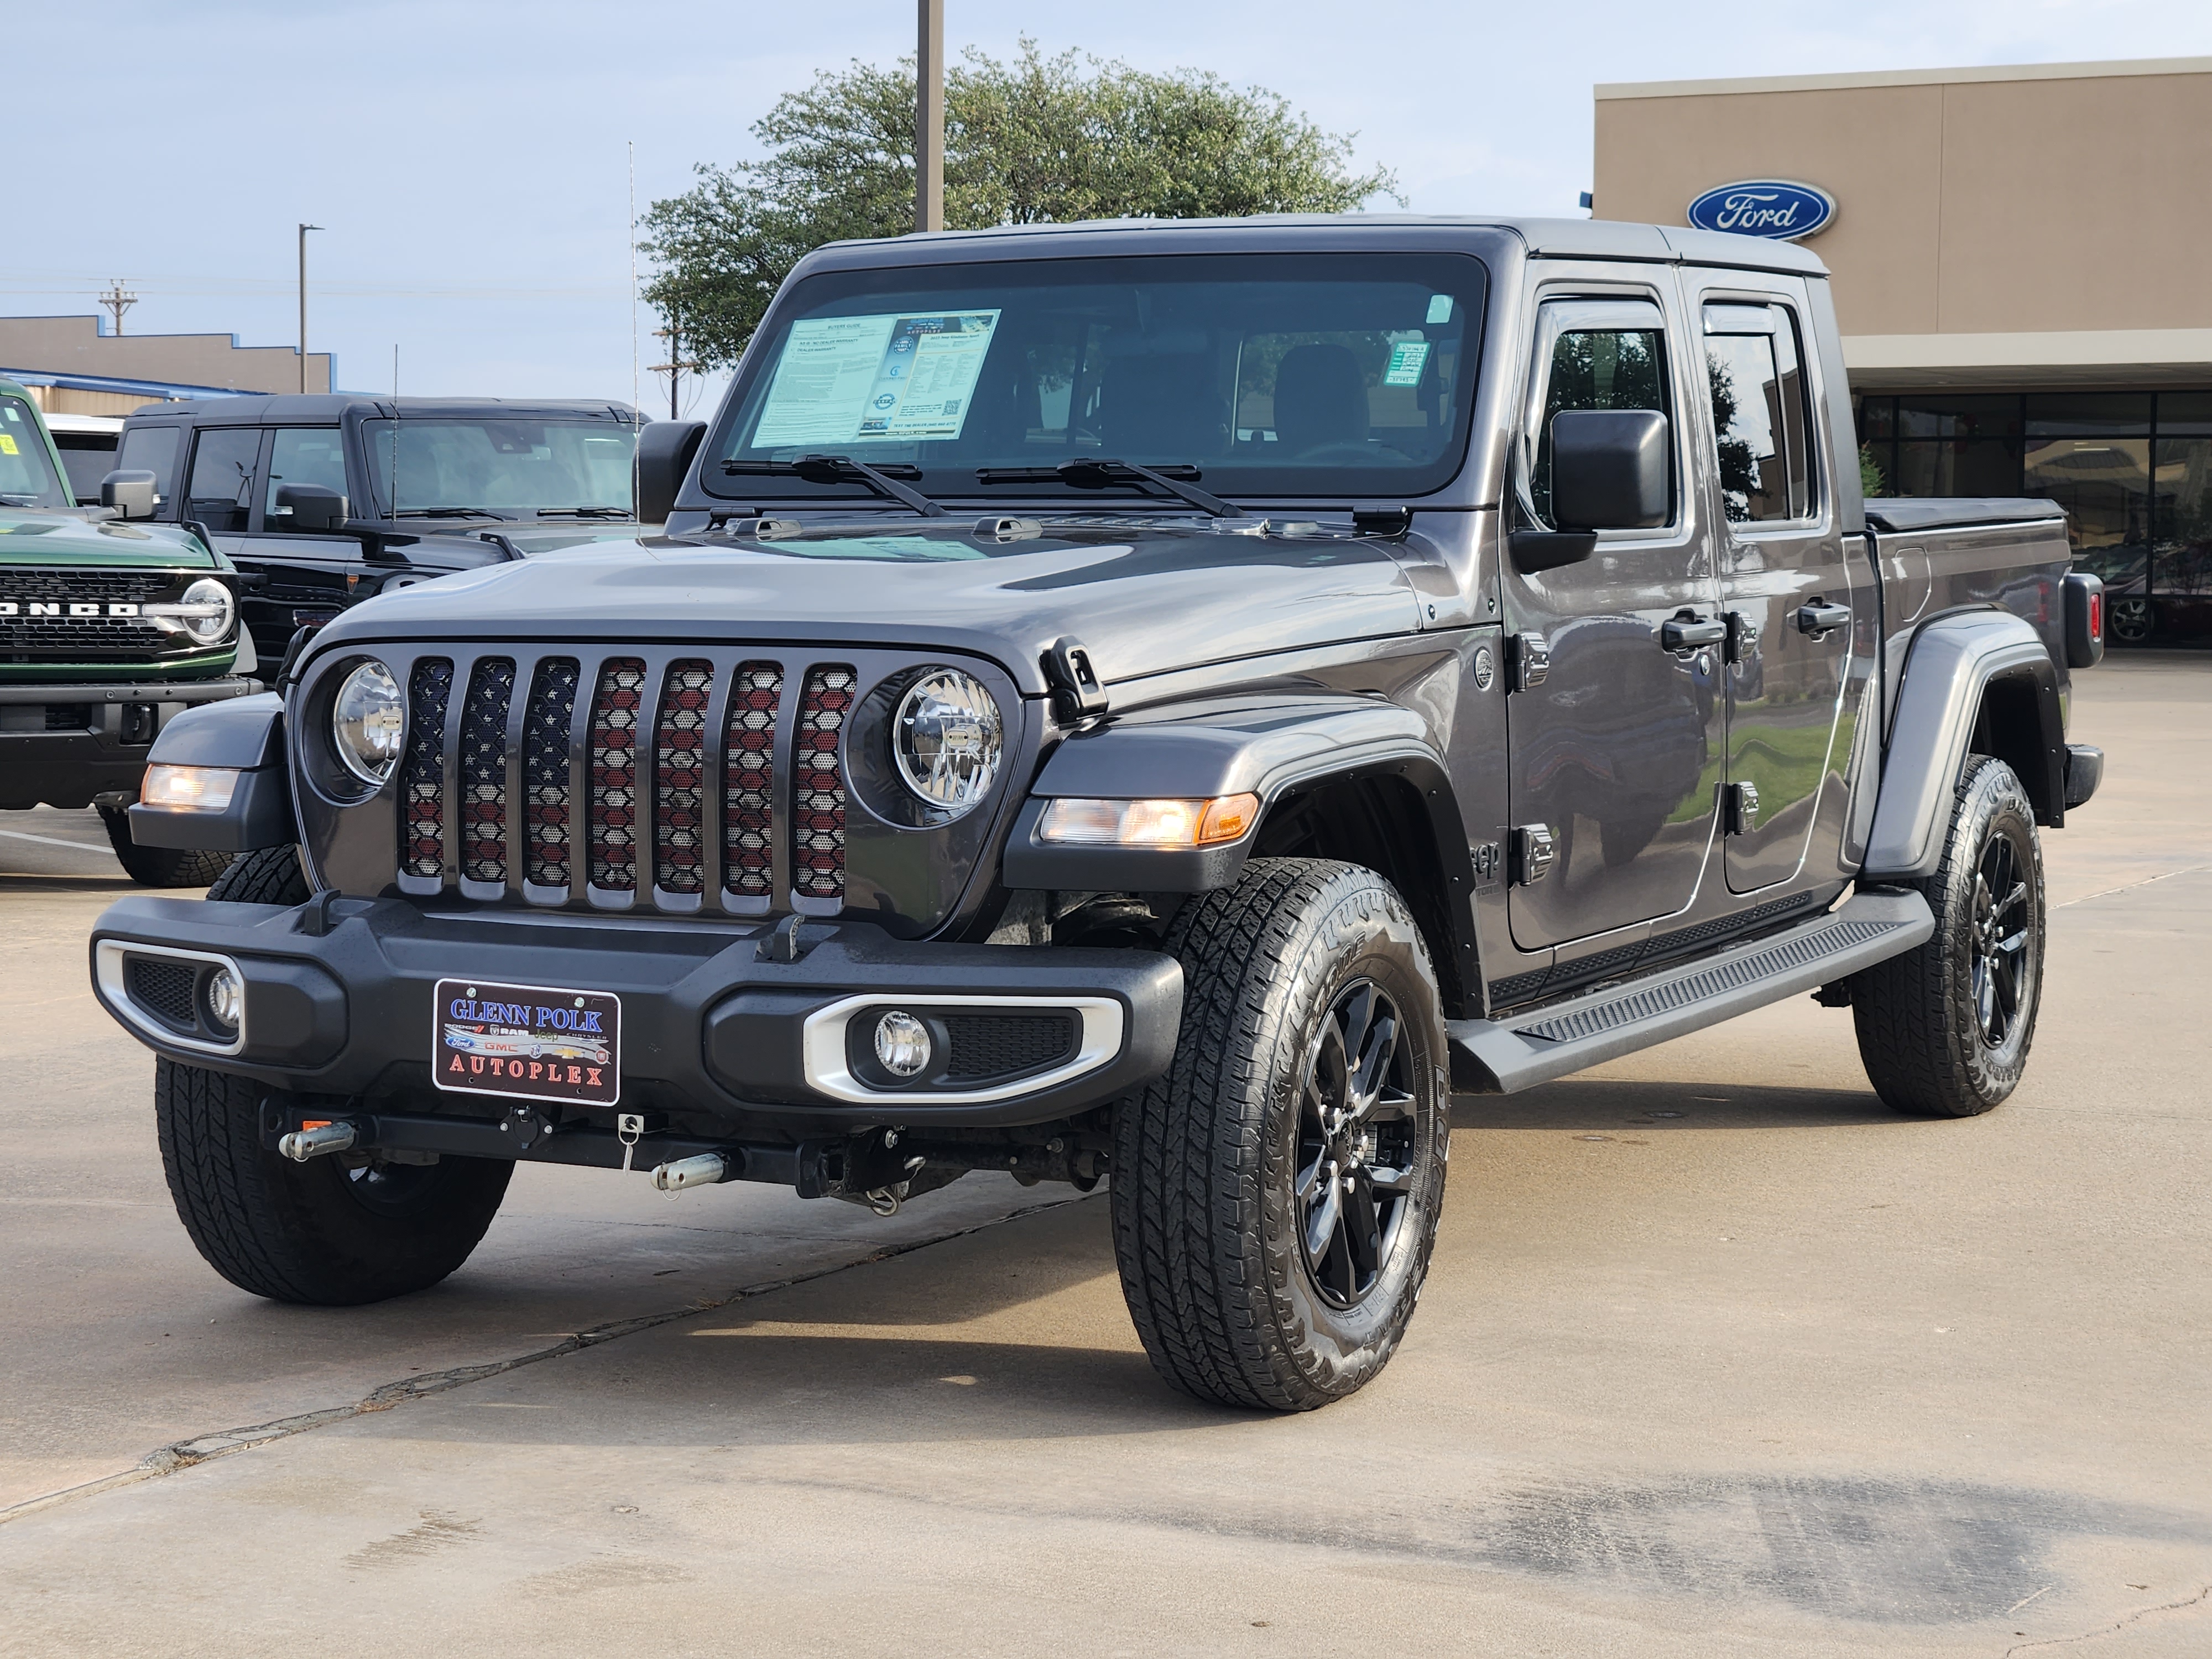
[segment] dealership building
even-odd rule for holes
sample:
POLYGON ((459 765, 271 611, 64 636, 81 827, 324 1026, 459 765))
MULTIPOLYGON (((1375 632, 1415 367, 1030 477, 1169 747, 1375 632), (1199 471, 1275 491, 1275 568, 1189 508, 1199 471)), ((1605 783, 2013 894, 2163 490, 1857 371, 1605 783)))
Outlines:
POLYGON ((2212 629, 2212 58, 1603 85, 1595 88, 1595 216, 1672 224, 1741 220, 1760 203, 1808 204, 1796 222, 1818 224, 1809 235, 1770 222, 1761 231, 1800 240, 1829 266, 1865 455, 1892 495, 2033 494, 2067 507, 2079 561, 2106 578, 2116 637, 2178 637, 2212 629))

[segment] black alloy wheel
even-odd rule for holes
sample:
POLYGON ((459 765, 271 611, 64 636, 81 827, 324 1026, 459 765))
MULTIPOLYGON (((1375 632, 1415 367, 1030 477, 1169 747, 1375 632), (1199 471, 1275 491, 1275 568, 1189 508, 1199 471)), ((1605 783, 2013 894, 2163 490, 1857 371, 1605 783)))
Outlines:
POLYGON ((1401 1019, 1395 1004, 1370 981, 1362 979, 1346 988, 1328 1012, 1308 1057, 1301 1101, 1295 1194, 1306 1267, 1320 1295, 1337 1309, 1355 1307, 1375 1289, 1398 1246, 1413 1185, 1414 1098, 1407 1052, 1399 1042, 1401 1019))
POLYGON ((1978 863, 1973 895, 1974 952, 1972 967, 1973 1000, 1984 1044, 1991 1050, 2002 1050, 2021 1014, 2027 986, 2035 979, 2035 902, 2023 870, 2023 851, 2002 826, 1993 832, 1978 863))

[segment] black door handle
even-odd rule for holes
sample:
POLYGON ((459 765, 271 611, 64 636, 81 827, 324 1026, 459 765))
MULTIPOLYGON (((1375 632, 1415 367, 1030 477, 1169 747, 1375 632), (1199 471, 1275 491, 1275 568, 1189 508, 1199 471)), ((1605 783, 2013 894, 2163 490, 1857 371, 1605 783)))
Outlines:
POLYGON ((1817 641, 1831 632, 1847 627, 1851 621, 1852 612, 1850 606, 1830 603, 1817 598, 1797 609, 1795 623, 1800 631, 1817 641))
POLYGON ((1692 610, 1685 609, 1662 624, 1658 635, 1662 648, 1671 653, 1682 653, 1723 643, 1728 636, 1728 625, 1724 620, 1702 617, 1692 610))

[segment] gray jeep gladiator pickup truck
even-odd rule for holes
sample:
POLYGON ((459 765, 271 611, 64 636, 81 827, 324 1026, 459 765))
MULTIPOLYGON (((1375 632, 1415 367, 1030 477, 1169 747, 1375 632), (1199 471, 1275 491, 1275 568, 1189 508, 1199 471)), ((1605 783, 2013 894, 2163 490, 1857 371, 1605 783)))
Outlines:
POLYGON ((266 1297, 360 1304, 433 1284, 469 1256, 521 1158, 634 1171, 664 1189, 751 1179, 890 1210, 977 1169, 1090 1188, 1107 1178, 1127 1304, 1160 1375, 1194 1395, 1252 1407, 1313 1408, 1374 1376, 1407 1329, 1438 1224, 1452 1090, 1513 1091, 1795 994, 1850 1006, 1873 1086, 1897 1110, 1961 1117, 2002 1102, 2027 1065, 2045 949, 2039 836, 2092 794, 2102 757, 2065 739, 2069 670, 2100 654, 2094 578, 2072 577, 2061 516, 2033 501, 1863 502, 1828 282, 1811 254, 1764 240, 1618 223, 1340 218, 1049 228, 832 246, 805 258, 779 293, 714 422, 645 428, 640 483, 665 533, 481 569, 362 604, 319 633, 277 692, 178 720, 155 757, 204 778, 200 808, 135 809, 142 840, 246 853, 204 902, 126 897, 96 924, 91 967, 103 1005, 156 1054, 159 1141, 184 1223, 219 1273, 266 1297))

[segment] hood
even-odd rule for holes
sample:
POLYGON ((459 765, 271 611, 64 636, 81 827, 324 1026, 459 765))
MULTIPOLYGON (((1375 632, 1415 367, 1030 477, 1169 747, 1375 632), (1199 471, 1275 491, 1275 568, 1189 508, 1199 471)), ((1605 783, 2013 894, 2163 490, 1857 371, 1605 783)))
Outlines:
POLYGON ((94 522, 76 514, 0 508, 0 566, 70 567, 117 568, 225 568, 228 567, 190 532, 173 526, 116 520, 94 522))
POLYGON ((897 520, 884 524, 817 526, 787 537, 629 538, 556 550, 385 594, 355 607, 317 636, 318 655, 340 643, 380 639, 784 640, 973 652, 998 660, 1030 694, 1046 690, 1038 659, 1059 638, 1079 639, 1109 684, 1212 662, 1417 631, 1421 611, 1389 543, 1304 525, 1288 535, 1122 522, 897 520))

